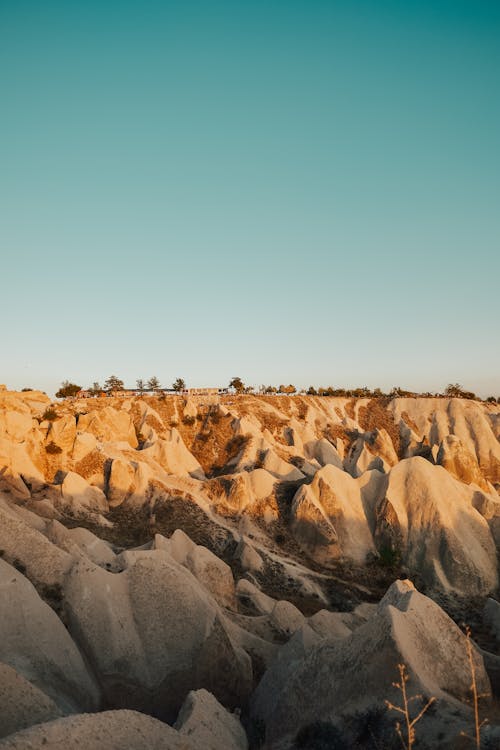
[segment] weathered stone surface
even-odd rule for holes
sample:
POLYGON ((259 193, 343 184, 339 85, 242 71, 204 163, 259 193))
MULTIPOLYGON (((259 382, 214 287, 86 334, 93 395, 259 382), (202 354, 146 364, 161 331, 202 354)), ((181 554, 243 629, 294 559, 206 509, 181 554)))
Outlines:
POLYGON ((6 664, 0 663, 0 738, 21 730, 34 724, 51 720, 61 716, 61 711, 48 696, 32 684, 14 669, 6 664))
MULTIPOLYGON (((376 614, 346 638, 314 641, 306 647, 302 642, 305 631, 301 631, 282 649, 257 688, 252 701, 253 717, 265 723, 268 746, 295 737, 299 728, 317 721, 338 721, 339 717, 383 705, 386 698, 398 702, 399 696, 392 683, 397 675, 396 668, 399 663, 405 664, 410 675, 408 690, 411 695, 418 693, 439 698, 443 706, 469 700, 470 673, 464 634, 436 604, 416 591, 410 582, 399 581, 392 585, 380 603, 376 614)), ((478 688, 482 692, 489 691, 489 683, 480 654, 473 652, 478 688)), ((423 734, 434 731, 436 724, 429 715, 421 724, 423 734)))
POLYGON ((67 717, 35 726, 6 738, 0 742, 0 748, 7 750, 190 750, 202 750, 201 746, 192 745, 188 738, 179 734, 171 727, 147 715, 129 710, 118 710, 92 714, 81 714, 67 717))
POLYGON ((186 698, 174 726, 180 734, 188 738, 193 745, 201 750, 247 750, 248 746, 247 738, 239 719, 221 706, 211 693, 202 689, 195 691, 191 691, 186 698))
POLYGON ((41 599, 32 585, 26 578, 4 561, 0 561, 0 661, 9 665, 50 698, 64 713, 77 710, 96 709, 99 701, 99 691, 72 639, 53 610, 41 599))
POLYGON ((49 541, 44 534, 26 523, 17 510, 16 506, 11 506, 0 498, 0 547, 6 560, 14 562, 23 569, 30 580, 38 585, 46 586, 61 585, 66 571, 74 564, 72 556, 60 549, 49 541))
POLYGON ((295 495, 292 506, 292 532, 302 547, 319 561, 326 562, 331 558, 346 557, 364 563, 368 554, 375 550, 363 502, 360 483, 341 470, 329 464, 316 473, 311 484, 302 486, 295 495))
POLYGON ((172 721, 188 691, 202 687, 209 689, 226 707, 240 706, 247 695, 251 679, 250 661, 245 652, 233 646, 226 632, 218 607, 189 572, 165 552, 158 550, 139 557, 123 573, 111 574, 90 563, 78 562, 67 579, 65 594, 70 630, 89 658, 102 686, 109 705, 140 709, 172 721))
POLYGON ((376 512, 377 516, 375 533, 379 549, 385 546, 399 551, 410 571, 419 573, 430 586, 466 593, 485 594, 495 589, 498 581, 495 545, 487 522, 472 505, 473 490, 459 482, 441 467, 433 465, 420 456, 402 461, 391 470, 385 496, 380 499, 376 512))

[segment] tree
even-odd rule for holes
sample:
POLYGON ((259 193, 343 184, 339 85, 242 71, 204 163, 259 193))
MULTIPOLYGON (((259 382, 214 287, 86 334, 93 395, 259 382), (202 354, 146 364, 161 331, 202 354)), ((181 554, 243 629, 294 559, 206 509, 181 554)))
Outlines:
POLYGON ((278 392, 282 394, 286 394, 290 395, 296 392, 296 388, 294 385, 290 384, 288 385, 280 385, 279 388, 278 392))
POLYGON ((98 394, 103 392, 103 389, 97 381, 94 381, 92 386, 88 390, 95 396, 98 394))
POLYGON ((461 398, 473 400, 476 399, 476 395, 472 392, 464 390, 462 386, 457 383, 453 383, 455 384, 450 384, 446 387, 444 392, 446 397, 453 398, 461 398))
POLYGON ((124 382, 115 375, 111 375, 105 382, 104 385, 104 391, 110 392, 124 390, 124 382))
POLYGON ((451 383, 446 386, 444 393, 447 396, 451 398, 457 397, 461 397, 463 392, 462 386, 458 383, 451 383))
POLYGON ((317 394, 317 390, 312 386, 310 386, 307 391, 307 395, 311 395, 316 396, 317 394))
POLYGON ((186 386, 185 382, 183 378, 177 378, 172 385, 173 390, 177 392, 181 392, 181 391, 185 390, 186 386))
POLYGON ((145 384, 143 379, 137 379, 136 382, 136 387, 138 391, 143 392, 145 389, 145 384))
POLYGON ((77 385, 66 380, 62 382, 60 389, 56 393, 56 398, 63 398, 75 396, 82 389, 80 385, 77 385))
POLYGON ((152 376, 147 382, 147 388, 156 391, 160 390, 161 387, 160 382, 156 376, 152 376))
POLYGON ((229 384, 229 388, 233 388, 238 394, 240 394, 245 390, 245 386, 241 378, 237 377, 233 377, 230 382, 229 384))

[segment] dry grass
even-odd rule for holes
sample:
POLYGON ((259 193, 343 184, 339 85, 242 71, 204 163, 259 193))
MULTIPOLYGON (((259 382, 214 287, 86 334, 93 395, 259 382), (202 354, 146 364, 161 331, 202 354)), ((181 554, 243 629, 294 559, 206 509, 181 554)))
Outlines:
POLYGON ((467 655, 471 673, 471 683, 470 688, 472 697, 471 702, 474 713, 474 736, 467 735, 465 732, 460 733, 462 736, 467 737, 475 744, 477 750, 480 750, 481 744, 481 731, 483 726, 488 723, 488 719, 480 720, 479 705, 480 698, 490 697, 489 693, 478 694, 476 671, 473 655, 473 649, 471 641, 471 629, 467 626, 465 631, 466 637, 466 645, 467 655))
POLYGON ((410 704, 415 701, 423 701, 423 695, 417 695, 409 697, 407 691, 407 684, 409 677, 405 664, 398 664, 399 675, 400 677, 399 682, 394 682, 393 686, 400 690, 402 699, 402 706, 398 706, 389 701, 385 701, 387 708, 397 712, 403 716, 403 720, 396 723, 396 733, 404 750, 412 750, 416 737, 415 726, 423 716, 435 700, 435 697, 431 697, 415 717, 411 718, 410 704))
POLYGON ((92 476, 98 474, 104 474, 105 456, 99 451, 93 450, 74 465, 74 471, 84 478, 87 479, 92 476))
POLYGON ((370 400, 366 406, 360 407, 359 412, 359 423, 362 429, 367 432, 371 432, 376 430, 385 429, 391 440, 397 456, 401 458, 402 447, 399 427, 395 422, 392 413, 387 407, 390 402, 390 398, 378 398, 370 400))

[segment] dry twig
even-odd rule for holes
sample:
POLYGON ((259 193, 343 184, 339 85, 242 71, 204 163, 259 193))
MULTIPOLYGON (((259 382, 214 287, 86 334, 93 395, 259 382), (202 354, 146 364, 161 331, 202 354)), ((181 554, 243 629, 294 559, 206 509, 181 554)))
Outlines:
POLYGON ((400 676, 400 682, 394 682, 392 685, 401 691, 403 707, 397 706, 391 702, 386 700, 385 702, 388 709, 396 711, 402 714, 404 718, 404 727, 399 720, 396 724, 396 732, 404 750, 412 750, 416 735, 415 730, 415 726, 435 700, 435 697, 431 697, 417 715, 411 719, 410 708, 410 703, 417 700, 423 700, 423 695, 417 695, 408 698, 406 684, 409 679, 405 664, 398 664, 398 668, 400 676))
POLYGON ((470 688, 472 695, 471 703, 474 711, 475 733, 473 737, 462 731, 461 735, 468 738, 475 743, 476 749, 480 750, 481 740, 481 729, 489 720, 485 718, 481 722, 479 712, 479 700, 485 697, 489 697, 489 693, 479 694, 477 689, 476 670, 473 655, 473 649, 471 639, 471 631, 468 625, 465 630, 466 640, 466 644, 467 654, 471 672, 471 683, 470 688))

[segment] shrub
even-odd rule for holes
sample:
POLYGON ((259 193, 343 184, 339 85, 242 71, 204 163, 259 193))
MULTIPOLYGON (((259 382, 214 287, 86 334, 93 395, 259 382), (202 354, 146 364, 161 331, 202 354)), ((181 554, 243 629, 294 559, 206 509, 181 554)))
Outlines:
POLYGON ((401 561, 401 554, 400 550, 386 545, 381 547, 379 551, 379 562, 382 567, 391 568, 397 567, 401 561))
POLYGON ((228 441, 226 445, 226 451, 230 459, 237 456, 240 451, 246 446, 251 438, 251 436, 247 434, 245 435, 240 434, 235 436, 228 441))
POLYGON ((46 447, 46 453, 53 454, 58 454, 62 453, 62 448, 56 444, 52 441, 46 447))
POLYGON ((296 736, 294 746, 298 750, 347 750, 348 746, 341 731, 332 723, 323 721, 317 721, 301 728, 296 736))
POLYGON ((66 380, 61 384, 61 388, 57 391, 56 396, 58 398, 63 398, 75 396, 81 389, 81 386, 70 382, 66 380))
POLYGON ((50 421, 54 421, 58 419, 58 415, 55 409, 52 408, 48 408, 44 413, 42 416, 42 420, 50 421))
POLYGON ((192 426, 195 422, 196 421, 195 417, 189 415, 185 415, 183 418, 183 424, 190 426, 192 426))

